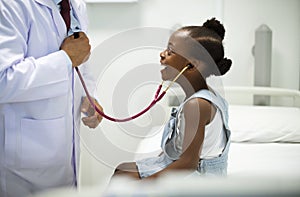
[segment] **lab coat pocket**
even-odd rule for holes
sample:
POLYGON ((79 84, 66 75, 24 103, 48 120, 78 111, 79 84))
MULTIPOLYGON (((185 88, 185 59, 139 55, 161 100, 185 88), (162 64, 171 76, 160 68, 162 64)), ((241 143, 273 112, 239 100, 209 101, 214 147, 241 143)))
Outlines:
POLYGON ((66 159, 67 152, 65 121, 64 117, 48 120, 22 119, 21 122, 21 142, 20 167, 33 169, 34 168, 41 168, 51 166, 55 166, 62 165, 66 159))

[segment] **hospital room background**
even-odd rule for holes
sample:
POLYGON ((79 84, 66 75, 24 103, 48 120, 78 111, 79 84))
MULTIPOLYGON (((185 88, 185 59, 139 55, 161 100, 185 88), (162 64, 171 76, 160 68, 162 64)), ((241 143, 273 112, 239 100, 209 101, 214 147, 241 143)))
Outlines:
MULTIPOLYGON (((252 105, 253 97, 246 94, 256 85, 255 66, 255 47, 262 43, 256 43, 256 35, 261 28, 267 34, 269 41, 269 68, 260 71, 270 79, 269 84, 263 84, 271 89, 253 89, 254 93, 270 92, 271 100, 267 105, 288 107, 279 108, 279 114, 283 114, 285 110, 293 108, 291 122, 298 133, 292 138, 293 144, 297 144, 294 140, 299 138, 299 107, 292 102, 299 99, 300 77, 300 0, 294 0, 86 0, 89 20, 89 36, 93 51, 89 61, 91 69, 97 81, 96 96, 108 114, 114 115, 114 106, 122 107, 131 114, 141 109, 150 102, 157 86, 156 83, 132 84, 133 90, 126 89, 125 105, 118 105, 118 101, 112 98, 116 95, 122 97, 121 88, 117 88, 119 80, 131 79, 132 83, 139 77, 134 75, 128 78, 128 73, 133 70, 137 71, 140 65, 157 66, 158 75, 160 70, 159 55, 164 46, 140 46, 133 49, 129 48, 118 53, 114 49, 122 46, 122 40, 136 42, 140 38, 134 33, 141 29, 154 30, 173 31, 184 25, 200 25, 208 19, 214 17, 218 19, 224 24, 226 31, 224 42, 226 56, 233 60, 233 65, 230 71, 221 80, 230 105, 243 104, 252 105), (281 93, 292 98, 278 98, 281 93), (110 60, 103 61, 111 53, 110 60), (106 50, 102 47, 109 46, 106 50), (225 88, 228 88, 228 95, 225 88)), ((164 99, 147 114, 130 123, 114 123, 104 119, 98 128, 92 130, 82 125, 81 132, 81 159, 80 188, 107 186, 115 167, 120 163, 158 153, 161 125, 165 123, 171 106, 177 104, 176 99, 181 100, 183 95, 178 88, 174 87, 164 99), (139 127, 142 133, 137 132, 139 127)), ((249 112, 249 117, 241 110, 234 108, 236 113, 233 117, 239 119, 249 119, 254 111, 249 112)), ((296 153, 296 157, 291 166, 299 170, 295 172, 300 178, 299 165, 299 153, 296 153)), ((229 160, 229 174, 237 171, 236 167, 244 165, 250 165, 245 163, 231 164, 229 160)), ((243 149, 237 150, 232 149, 232 155, 241 157, 246 154, 243 149)), ((168 35, 162 35, 162 43, 167 44, 168 35)), ((265 165, 271 165, 272 161, 264 158, 265 165)), ((157 39, 154 34, 146 39, 157 39)), ((280 140, 269 141, 279 143, 280 140)), ((251 138, 243 141, 250 142, 251 138)))

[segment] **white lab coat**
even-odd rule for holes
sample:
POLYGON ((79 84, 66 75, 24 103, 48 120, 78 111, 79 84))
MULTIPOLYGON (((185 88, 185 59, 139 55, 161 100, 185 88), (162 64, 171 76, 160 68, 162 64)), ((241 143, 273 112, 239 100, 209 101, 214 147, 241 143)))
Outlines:
MULTIPOLYGON (((66 36, 66 28, 63 20, 56 6, 52 0, 1 0, 0 7, 0 87, 0 196, 25 196, 30 193, 48 188, 64 186, 73 186, 78 175, 79 147, 80 105, 83 94, 82 88, 77 76, 72 69, 71 62, 65 52, 58 49, 66 36), (75 160, 73 156, 73 148, 76 153, 75 160)), ((84 1, 80 0, 71 0, 71 4, 83 31, 87 29, 87 20, 84 1)), ((90 78, 86 71, 86 65, 81 65, 80 69, 88 84, 90 89, 92 89, 90 78)))

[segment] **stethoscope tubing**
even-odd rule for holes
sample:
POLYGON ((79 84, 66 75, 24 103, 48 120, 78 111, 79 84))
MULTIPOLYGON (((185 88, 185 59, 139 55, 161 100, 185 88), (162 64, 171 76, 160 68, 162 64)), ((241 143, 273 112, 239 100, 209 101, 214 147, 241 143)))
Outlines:
MULTIPOLYGON (((97 105, 95 105, 95 104, 87 89, 86 85, 82 76, 77 66, 75 69, 78 75, 90 104, 98 114, 107 119, 114 122, 126 122, 135 119, 151 109, 154 105, 164 97, 167 91, 171 86, 185 70, 189 68, 189 66, 184 67, 182 70, 173 80, 165 90, 160 93, 162 86, 163 82, 160 84, 155 94, 154 98, 150 104, 144 109, 140 112, 134 115, 127 118, 120 119, 118 118, 114 118, 110 116, 105 114, 104 112, 99 109, 97 105)), ((76 39, 79 37, 79 33, 75 31, 74 35, 74 39, 76 39)))
POLYGON ((103 117, 111 121, 116 122, 126 122, 135 119, 140 116, 142 115, 149 110, 159 101, 163 98, 166 93, 166 91, 164 91, 160 93, 161 87, 162 89, 162 84, 160 85, 159 86, 155 94, 155 96, 151 103, 144 109, 140 112, 130 117, 121 119, 117 118, 114 118, 106 114, 98 108, 98 107, 94 102, 88 91, 82 76, 77 66, 75 69, 78 75, 83 87, 87 97, 91 105, 95 110, 95 111, 103 117))

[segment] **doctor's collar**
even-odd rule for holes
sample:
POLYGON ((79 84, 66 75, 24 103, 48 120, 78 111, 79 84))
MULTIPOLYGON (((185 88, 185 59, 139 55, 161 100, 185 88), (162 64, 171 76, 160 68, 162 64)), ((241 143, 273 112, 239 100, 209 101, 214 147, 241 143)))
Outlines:
POLYGON ((57 5, 63 0, 53 0, 53 2, 57 5))

